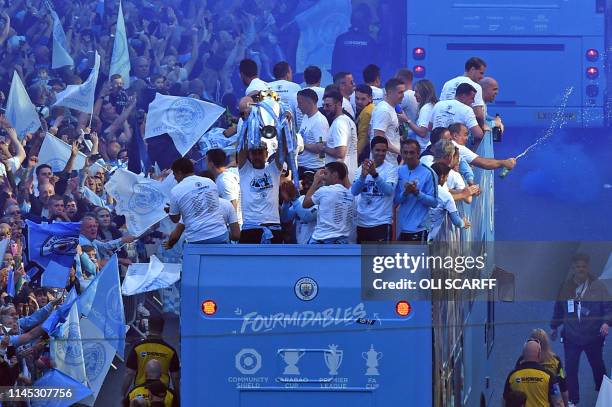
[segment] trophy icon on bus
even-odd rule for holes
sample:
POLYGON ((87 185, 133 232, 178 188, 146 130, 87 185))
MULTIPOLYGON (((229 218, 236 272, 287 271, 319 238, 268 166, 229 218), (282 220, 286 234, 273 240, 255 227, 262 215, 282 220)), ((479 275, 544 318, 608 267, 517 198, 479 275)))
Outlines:
POLYGON ((380 374, 378 370, 379 361, 383 356, 383 352, 377 352, 374 348, 372 343, 369 352, 362 352, 362 356, 366 362, 367 370, 365 374, 367 376, 377 376, 380 374))
POLYGON ((338 345, 329 345, 329 349, 325 351, 324 356, 325 363, 328 369, 330 375, 338 375, 338 369, 342 363, 343 357, 343 351, 338 349, 338 345))
POLYGON ((299 375, 300 373, 299 369, 297 364, 301 358, 305 353, 305 351, 301 349, 280 349, 277 353, 282 354, 283 360, 287 365, 284 369, 283 374, 288 375, 299 375))

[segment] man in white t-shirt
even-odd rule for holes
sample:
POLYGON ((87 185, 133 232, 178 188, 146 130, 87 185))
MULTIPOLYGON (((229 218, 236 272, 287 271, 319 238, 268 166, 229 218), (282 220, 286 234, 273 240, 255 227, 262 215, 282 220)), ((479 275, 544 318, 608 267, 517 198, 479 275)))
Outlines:
POLYGON ((305 89, 311 89, 315 91, 318 98, 317 107, 322 108, 323 104, 324 88, 320 86, 321 81, 322 73, 319 67, 310 65, 306 68, 303 73, 304 79, 305 85, 306 83, 305 89))
POLYGON ((212 149, 207 151, 206 158, 207 169, 211 172, 218 189, 219 197, 230 201, 233 206, 240 224, 242 224, 242 216, 240 202, 240 184, 238 175, 234 172, 230 171, 226 168, 227 162, 227 156, 222 149, 212 149))
POLYGON ((306 88, 298 92, 297 97, 298 108, 302 112, 303 116, 302 122, 299 131, 304 141, 304 151, 298 157, 298 173, 300 178, 304 171, 311 171, 315 172, 324 166, 325 162, 325 156, 321 157, 321 150, 327 138, 327 134, 329 130, 329 124, 325 116, 317 109, 318 97, 314 90, 306 88))
POLYGON ((391 229, 393 214, 393 200, 395 188, 397 181, 397 166, 390 164, 385 160, 388 147, 388 142, 386 138, 376 135, 371 142, 371 152, 372 160, 366 159, 359 168, 351 188, 352 195, 360 196, 357 208, 357 243, 368 242, 382 242, 390 240, 391 229))
POLYGON ((276 80, 268 83, 269 87, 277 93, 281 100, 281 102, 288 106, 294 117, 297 129, 301 125, 302 115, 298 110, 296 97, 297 93, 302 88, 296 83, 292 82, 293 76, 292 70, 289 64, 285 61, 282 61, 275 64, 273 68, 273 73, 276 80))
POLYGON ((476 94, 474 100, 471 104, 472 107, 479 125, 483 128, 485 121, 484 111, 485 103, 483 99, 482 89, 479 83, 483 78, 487 65, 483 59, 476 57, 472 57, 466 61, 464 75, 452 79, 446 82, 443 87, 440 96, 440 101, 455 99, 457 87, 461 84, 466 83, 472 85, 476 90, 476 94))
POLYGON ((352 74, 348 72, 338 72, 334 77, 334 83, 338 88, 342 96, 342 108, 349 114, 351 119, 355 121, 355 112, 350 102, 350 98, 354 91, 355 87, 352 74))
POLYGON ((399 114, 396 111, 395 106, 399 104, 404 96, 405 86, 398 78, 392 78, 386 82, 385 86, 386 94, 384 100, 377 105, 373 111, 370 125, 371 139, 375 136, 380 136, 387 139, 389 148, 387 154, 386 161, 392 165, 398 166, 398 157, 400 153, 400 140, 399 123, 408 121, 407 116, 403 112, 399 114))
POLYGON ((429 125, 430 130, 439 127, 448 127, 454 123, 462 123, 471 131, 475 142, 475 149, 485 134, 479 125, 473 110, 470 106, 474 100, 476 89, 471 85, 467 83, 461 83, 456 89, 456 94, 455 99, 447 100, 442 100, 435 104, 432 113, 431 121, 429 125))
POLYGON ((331 162, 326 164, 325 168, 318 171, 315 175, 314 181, 303 200, 303 207, 308 209, 318 204, 317 222, 309 244, 346 244, 352 232, 354 219, 354 209, 355 199, 349 188, 350 184, 348 180, 347 167, 343 162, 331 162))
POLYGON ((279 154, 275 154, 275 162, 267 163, 268 154, 267 147, 263 142, 259 145, 247 150, 239 151, 238 158, 243 224, 239 243, 282 243, 282 233, 280 224, 279 203, 279 191, 280 181, 283 165, 280 161, 279 154))
POLYGON ((194 175, 194 166, 190 159, 182 157, 174 162, 171 169, 178 184, 172 188, 170 195, 170 202, 168 213, 171 220, 175 223, 181 222, 185 227, 184 235, 187 242, 194 243, 228 243, 228 233, 219 204, 219 197, 216 185, 212 180, 194 175))
POLYGON ((413 87, 413 74, 411 70, 405 68, 400 70, 396 73, 396 77, 404 84, 405 88, 404 96, 400 104, 403 111, 406 115, 411 121, 416 121, 419 113, 418 104, 413 87))
POLYGON ((489 158, 481 157, 465 146, 468 139, 468 129, 463 123, 455 123, 448 127, 454 144, 459 150, 460 158, 465 160, 469 164, 483 169, 492 170, 500 168, 505 168, 509 170, 512 170, 516 164, 516 158, 511 158, 500 160, 493 158, 489 158))
POLYGON ((352 178, 358 166, 357 161, 357 132, 355 123, 347 115, 343 113, 342 102, 342 96, 337 90, 331 90, 325 94, 323 108, 326 118, 332 123, 330 127, 325 141, 325 145, 321 146, 319 152, 325 153, 325 159, 326 163, 337 161, 345 162, 349 172, 349 177, 352 183, 352 178))
POLYGON ((258 78, 258 69, 257 65, 254 60, 248 59, 243 59, 239 65, 239 74, 243 84, 247 87, 245 91, 245 96, 255 92, 269 89, 269 85, 265 82, 258 78))

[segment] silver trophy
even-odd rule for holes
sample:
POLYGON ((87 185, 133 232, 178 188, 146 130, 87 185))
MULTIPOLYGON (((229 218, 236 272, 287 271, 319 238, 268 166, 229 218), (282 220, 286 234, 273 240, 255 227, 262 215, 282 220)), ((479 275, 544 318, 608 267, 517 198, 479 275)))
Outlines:
POLYGON ((283 349, 278 351, 283 354, 283 361, 288 365, 284 369, 283 374, 288 375, 299 375, 300 373, 299 369, 297 366, 297 364, 301 358, 305 353, 305 351, 300 349, 283 349))
POLYGON ((380 374, 378 370, 379 360, 383 358, 383 353, 375 351, 372 343, 370 350, 367 352, 362 352, 362 356, 366 362, 367 370, 365 374, 367 376, 377 376, 380 374))
POLYGON ((325 351, 324 356, 325 363, 329 370, 329 375, 338 375, 338 369, 342 363, 343 357, 343 351, 338 349, 338 345, 329 345, 329 350, 325 351))

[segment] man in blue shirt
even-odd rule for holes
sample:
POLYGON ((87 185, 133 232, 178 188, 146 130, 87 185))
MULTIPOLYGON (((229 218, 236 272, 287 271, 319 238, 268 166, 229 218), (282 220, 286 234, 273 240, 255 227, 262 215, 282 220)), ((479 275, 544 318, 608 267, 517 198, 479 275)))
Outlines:
POLYGON ((425 242, 427 238, 426 226, 424 221, 431 207, 436 207, 437 201, 436 176, 430 168, 419 162, 420 147, 417 141, 412 138, 401 142, 400 152, 403 164, 398 169, 398 180, 395 191, 394 204, 399 205, 398 218, 399 241, 420 242, 425 242))

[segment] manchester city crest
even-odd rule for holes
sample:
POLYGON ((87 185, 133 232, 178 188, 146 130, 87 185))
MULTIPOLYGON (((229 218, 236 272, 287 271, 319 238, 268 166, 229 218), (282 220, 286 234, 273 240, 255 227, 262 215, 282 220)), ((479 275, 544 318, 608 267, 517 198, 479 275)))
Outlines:
POLYGON ((298 280, 295 285, 294 290, 295 293, 298 298, 304 301, 309 301, 315 298, 318 292, 318 286, 315 280, 311 278, 305 277, 298 280))
POLYGON ((193 128, 204 119, 205 115, 198 101, 188 98, 181 98, 173 102, 167 112, 169 122, 174 124, 177 129, 181 129, 185 132, 193 128))
POLYGON ((95 381, 102 372, 103 372, 106 361, 106 355, 104 346, 100 343, 91 341, 83 341, 83 351, 85 363, 85 369, 87 373, 87 376, 90 381, 95 381))
POLYGON ((41 256, 59 255, 72 256, 76 255, 76 248, 79 242, 78 237, 72 236, 50 236, 43 244, 41 247, 41 256))
POLYGON ((57 348, 56 357, 62 360, 69 365, 77 366, 81 363, 82 353, 82 348, 80 338, 80 333, 79 324, 75 322, 70 322, 68 325, 68 334, 63 338, 59 338, 56 340, 57 348))
POLYGON ((137 183, 133 185, 133 193, 129 201, 129 208, 140 215, 145 215, 153 211, 162 205, 165 196, 158 190, 148 183, 137 183))

